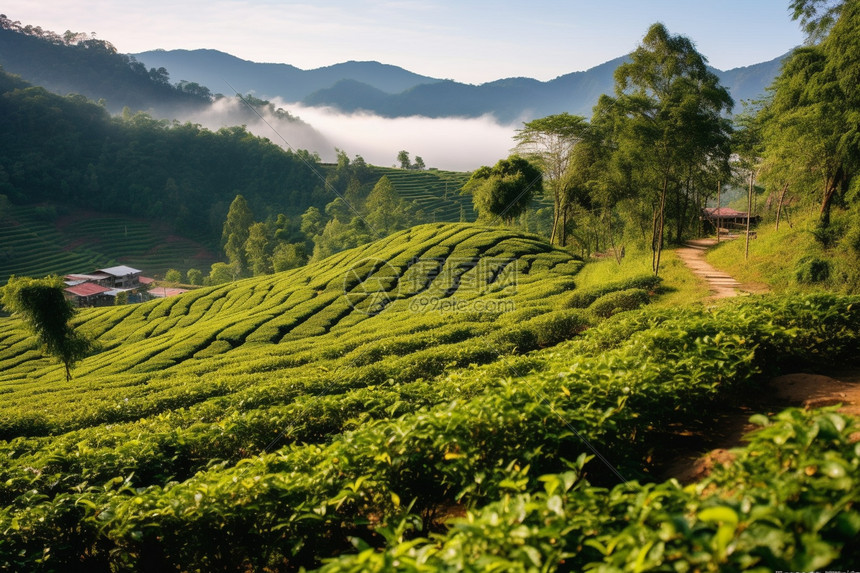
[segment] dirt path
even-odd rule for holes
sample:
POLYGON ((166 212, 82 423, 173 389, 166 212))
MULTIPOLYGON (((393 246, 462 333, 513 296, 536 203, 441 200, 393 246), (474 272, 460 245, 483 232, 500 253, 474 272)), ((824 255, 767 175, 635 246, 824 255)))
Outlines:
POLYGON ((747 396, 743 404, 716 413, 712 418, 702 421, 700 426, 679 431, 673 444, 672 460, 664 466, 661 473, 663 478, 675 477, 684 484, 694 482, 709 474, 716 464, 729 464, 735 458, 729 450, 744 445, 743 436, 755 428, 748 420, 751 415, 757 413, 772 415, 788 407, 818 408, 841 403, 840 412, 860 416, 860 370, 847 370, 826 375, 802 373, 788 374, 772 379, 760 394, 747 396))
MULTIPOLYGON (((826 375, 802 373, 784 375, 771 380, 762 392, 747 395, 742 403, 705 416, 693 427, 679 428, 673 437, 667 463, 662 465, 662 478, 673 477, 684 483, 696 481, 707 475, 718 464, 730 464, 734 457, 729 450, 743 445, 743 436, 755 428, 748 421, 751 415, 757 413, 772 415, 788 407, 817 408, 841 403, 840 412, 860 416, 860 370, 830 372, 826 375)), ((710 300, 736 296, 741 292, 767 292, 763 285, 742 285, 729 275, 716 269, 704 260, 707 249, 716 244, 716 239, 696 239, 688 242, 685 247, 675 249, 680 259, 697 275, 704 279, 712 292, 710 300)))
POLYGON ((704 258, 707 248, 716 244, 716 239, 696 239, 687 242, 685 246, 674 250, 678 256, 692 271, 696 275, 704 279, 712 292, 711 300, 737 296, 741 286, 733 277, 715 268, 706 262, 704 258))

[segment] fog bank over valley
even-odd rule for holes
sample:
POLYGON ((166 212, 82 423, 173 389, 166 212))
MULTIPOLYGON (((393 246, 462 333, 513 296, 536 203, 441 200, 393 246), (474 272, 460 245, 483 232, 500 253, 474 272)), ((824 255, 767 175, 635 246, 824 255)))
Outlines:
POLYGON ((491 165, 508 154, 513 146, 512 136, 519 124, 500 125, 491 115, 478 118, 431 118, 416 116, 401 118, 389 118, 365 112, 347 113, 324 107, 310 107, 278 100, 273 101, 275 109, 280 108, 289 113, 291 117, 264 109, 259 110, 265 122, 244 103, 235 97, 220 99, 204 110, 189 112, 179 119, 196 123, 213 130, 236 125, 245 125, 251 133, 268 139, 281 146, 307 150, 318 153, 323 162, 334 162, 336 157, 336 148, 345 151, 350 158, 360 154, 369 164, 381 166, 395 166, 397 153, 401 150, 407 150, 413 158, 420 155, 428 167, 456 171, 471 171, 482 165, 491 165))

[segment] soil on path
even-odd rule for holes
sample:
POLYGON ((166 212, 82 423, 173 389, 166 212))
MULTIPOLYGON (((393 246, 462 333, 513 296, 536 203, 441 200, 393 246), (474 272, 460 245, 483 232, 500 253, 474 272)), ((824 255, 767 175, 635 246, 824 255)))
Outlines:
POLYGON ((818 408, 840 404, 839 412, 860 416, 860 370, 844 370, 828 375, 801 373, 783 375, 771 380, 765 389, 758 394, 748 396, 743 403, 719 412, 705 420, 698 427, 681 429, 671 440, 676 447, 672 447, 671 459, 661 469, 661 477, 667 479, 673 477, 684 483, 690 483, 707 476, 716 465, 732 463, 734 456, 730 450, 744 445, 743 437, 756 427, 749 423, 749 416, 757 413, 772 415, 788 407, 818 408))
MULTIPOLYGON (((743 437, 755 428, 749 421, 750 416, 757 413, 772 415, 788 407, 818 408, 841 403, 840 412, 860 416, 860 370, 831 371, 828 375, 803 373, 784 375, 771 380, 761 392, 745 396, 743 402, 702 418, 694 427, 679 428, 668 440, 667 456, 662 465, 658 459, 656 468, 663 478, 676 478, 683 483, 691 483, 709 474, 716 465, 731 463, 735 456, 729 450, 743 445, 743 437)), ((716 244, 716 239, 699 239, 688 242, 685 247, 677 249, 676 253, 691 270, 706 281, 712 292, 711 300, 736 296, 741 292, 766 292, 766 286, 740 284, 729 275, 717 270, 703 259, 707 248, 716 244)))
POLYGON ((718 243, 715 238, 689 240, 684 247, 677 248, 675 251, 678 256, 693 273, 706 281, 712 293, 710 300, 714 300, 736 296, 741 292, 763 292, 767 290, 763 285, 742 284, 726 273, 718 270, 705 261, 705 254, 708 248, 718 243))

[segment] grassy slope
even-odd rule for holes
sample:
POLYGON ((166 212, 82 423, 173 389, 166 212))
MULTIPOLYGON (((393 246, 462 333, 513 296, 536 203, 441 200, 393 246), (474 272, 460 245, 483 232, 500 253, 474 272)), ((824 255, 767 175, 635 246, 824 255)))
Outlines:
MULTIPOLYGON (((765 284, 776 292, 811 291, 817 290, 858 292, 860 288, 860 270, 858 270, 857 255, 840 243, 829 249, 823 248, 813 234, 818 218, 815 212, 793 214, 790 226, 784 218, 777 232, 772 221, 764 222, 757 230, 757 238, 750 241, 749 260, 744 260, 745 240, 741 238, 723 243, 711 250, 707 256, 707 261, 717 268, 730 274, 741 282, 765 284), (829 261, 831 265, 831 275, 829 279, 817 284, 802 284, 797 281, 796 273, 799 263, 806 257, 816 257, 829 261)), ((834 228, 845 227, 851 224, 848 214, 835 209, 832 217, 834 228)))
POLYGON ((49 222, 38 216, 36 207, 15 206, 0 218, 0 283, 5 283, 10 275, 29 276, 42 276, 50 274, 82 273, 118 264, 124 264, 143 270, 146 275, 163 275, 170 267, 185 271, 190 267, 205 270, 217 259, 206 247, 192 240, 168 233, 156 223, 124 216, 73 210, 49 222))
MULTIPOLYGON (((661 296, 655 301, 656 305, 669 308, 684 305, 698 303, 708 295, 708 289, 704 282, 696 278, 676 255, 673 251, 666 250, 662 256, 660 276, 663 280, 660 288, 661 296)), ((651 274, 651 255, 647 252, 630 252, 619 263, 612 257, 590 263, 577 275, 577 288, 592 288, 605 283, 623 280, 638 276, 651 274)))

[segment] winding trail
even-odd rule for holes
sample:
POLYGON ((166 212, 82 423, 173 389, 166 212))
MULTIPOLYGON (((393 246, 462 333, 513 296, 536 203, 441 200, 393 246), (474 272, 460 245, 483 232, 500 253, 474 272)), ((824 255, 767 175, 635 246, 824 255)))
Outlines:
MULTIPOLYGON (((743 436, 755 427, 749 423, 749 416, 755 413, 773 414, 787 407, 817 408, 839 404, 841 413, 860 416, 860 370, 834 365, 834 369, 824 375, 820 373, 790 373, 771 379, 761 390, 750 392, 742 402, 710 412, 704 412, 701 420, 687 428, 680 429, 671 437, 672 447, 666 449, 667 455, 660 467, 660 474, 664 479, 674 477, 685 483, 692 483, 709 474, 715 466, 731 464, 735 456, 730 449, 744 445, 743 436)), ((716 269, 704 260, 707 249, 716 244, 716 239, 696 239, 688 242, 685 247, 676 249, 676 253, 694 274, 704 279, 713 293, 708 300, 713 300, 737 296, 741 292, 762 292, 767 290, 764 285, 742 285, 729 275, 716 269)))
POLYGON ((710 299, 719 299, 737 296, 741 285, 731 276, 715 268, 705 261, 704 257, 708 248, 716 244, 716 239, 695 239, 687 242, 684 247, 677 248, 675 252, 684 263, 696 275, 704 279, 713 293, 710 299))

